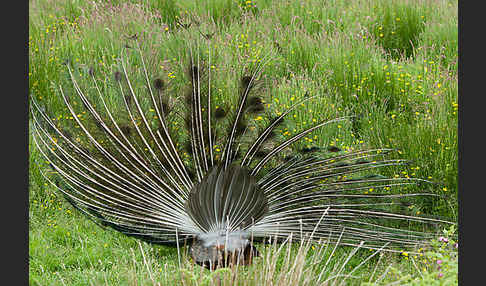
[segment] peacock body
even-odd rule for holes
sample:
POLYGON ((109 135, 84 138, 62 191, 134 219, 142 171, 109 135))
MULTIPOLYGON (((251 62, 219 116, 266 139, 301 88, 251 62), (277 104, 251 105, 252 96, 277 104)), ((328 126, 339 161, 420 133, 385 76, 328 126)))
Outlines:
POLYGON ((187 72, 187 90, 183 96, 170 94, 163 79, 150 79, 142 57, 143 94, 133 85, 126 61, 122 61, 122 70, 115 73, 112 81, 118 91, 115 97, 107 95, 112 90, 101 87, 91 71, 90 95, 80 85, 72 67, 68 66, 71 94, 67 93, 68 87, 60 87, 61 99, 72 120, 62 124, 49 113, 49 107, 32 100, 34 142, 58 176, 54 178, 46 176, 75 208, 99 224, 151 243, 175 245, 191 240, 190 252, 195 262, 205 265, 227 264, 229 253, 242 264, 251 263, 251 257, 259 254, 251 243, 271 236, 283 239, 292 236, 295 241, 306 237, 347 245, 356 245, 364 241, 364 247, 394 250, 412 247, 430 237, 430 232, 414 231, 403 227, 403 223, 420 225, 445 223, 437 219, 407 215, 397 210, 401 202, 422 194, 362 193, 368 189, 388 189, 422 182, 417 179, 370 176, 368 172, 388 166, 405 164, 404 160, 386 158, 391 149, 378 149, 343 152, 337 147, 326 149, 317 147, 301 148, 295 147, 305 136, 326 125, 347 119, 341 118, 320 122, 287 138, 278 137, 276 131, 283 126, 289 113, 302 105, 298 102, 279 116, 269 115, 261 95, 260 67, 240 78, 236 104, 233 109, 216 105, 211 84, 211 72, 192 56, 187 72), (266 125, 258 126, 249 118, 254 115, 266 117, 266 125))

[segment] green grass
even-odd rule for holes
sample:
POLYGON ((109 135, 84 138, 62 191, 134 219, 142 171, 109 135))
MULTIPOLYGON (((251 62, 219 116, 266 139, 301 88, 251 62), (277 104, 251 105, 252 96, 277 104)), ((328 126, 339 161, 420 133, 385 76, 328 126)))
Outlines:
MULTIPOLYGON (((234 80, 243 72, 267 60, 263 78, 269 87, 267 101, 275 115, 304 97, 306 93, 321 96, 305 104, 304 109, 289 114, 295 120, 283 130, 281 136, 288 136, 315 121, 356 114, 352 121, 327 127, 308 136, 302 144, 334 145, 350 150, 373 147, 398 148, 398 157, 412 160, 408 167, 387 169, 388 174, 424 178, 439 183, 425 186, 418 190, 441 194, 442 200, 418 200, 409 211, 457 220, 457 1, 325 1, 232 1, 228 0, 194 1, 151 1, 85 1, 29 0, 29 92, 60 122, 70 123, 59 97, 59 84, 69 92, 69 80, 65 62, 69 61, 83 80, 90 71, 94 72, 114 107, 121 102, 111 87, 114 72, 119 70, 119 60, 126 45, 136 47, 136 42, 129 37, 136 35, 153 77, 162 77, 174 92, 179 91, 184 82, 184 69, 187 65, 188 39, 200 42, 202 56, 207 58, 207 42, 200 36, 208 34, 211 38, 211 68, 214 73, 215 98, 230 106, 236 86, 234 80)), ((31 285, 154 285, 150 274, 163 284, 165 277, 190 277, 191 265, 187 260, 180 271, 176 249, 148 245, 109 230, 103 230, 71 209, 41 175, 40 170, 47 168, 31 140, 30 146, 29 273, 31 285), (147 255, 149 269, 145 265, 141 250, 147 255)), ((439 278, 432 268, 422 273, 403 255, 386 254, 379 263, 377 255, 353 274, 361 278, 348 281, 358 284, 368 281, 375 266, 377 270, 374 279, 385 273, 381 282, 404 279, 402 285, 425 285, 418 280, 439 282, 454 276, 454 271, 439 278)), ((134 73, 141 67, 138 53, 133 49, 125 49, 134 73)), ((369 254, 361 249, 350 261, 344 273, 348 273, 369 254)), ((335 261, 342 261, 352 249, 342 249, 337 252, 335 261)))

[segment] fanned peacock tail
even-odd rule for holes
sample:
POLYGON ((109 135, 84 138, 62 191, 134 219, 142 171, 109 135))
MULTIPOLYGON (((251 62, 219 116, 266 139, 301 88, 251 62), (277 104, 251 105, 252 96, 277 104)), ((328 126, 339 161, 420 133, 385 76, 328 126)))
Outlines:
POLYGON ((89 88, 81 89, 75 69, 68 65, 68 74, 73 87, 59 86, 61 99, 72 120, 62 122, 32 98, 32 110, 34 142, 59 177, 46 176, 74 207, 101 225, 110 227, 125 234, 156 244, 174 244, 193 237, 192 255, 197 262, 214 264, 223 251, 248 255, 258 254, 250 249, 252 241, 269 237, 301 239, 305 237, 348 245, 357 245, 364 241, 364 247, 394 250, 413 247, 431 236, 428 226, 448 222, 431 218, 408 215, 400 210, 403 201, 430 194, 391 193, 383 190, 427 182, 412 178, 390 178, 375 174, 383 167, 407 164, 405 160, 387 158, 392 149, 378 149, 344 152, 336 147, 325 149, 317 147, 299 148, 297 143, 313 131, 349 118, 341 118, 320 122, 287 138, 280 138, 277 131, 285 125, 289 113, 302 106, 302 101, 293 105, 279 116, 274 116, 266 109, 264 95, 266 86, 261 78, 262 64, 238 79, 237 105, 232 108, 215 102, 210 63, 206 67, 197 53, 191 50, 186 76, 188 83, 183 94, 174 94, 164 80, 149 76, 143 57, 137 74, 144 82, 142 86, 135 86, 128 60, 121 60, 121 68, 111 79, 115 89, 100 84, 92 73, 89 88), (266 119, 266 125, 260 126, 251 119, 256 115, 266 119), (373 194, 363 191, 375 189, 373 194), (416 226, 415 231, 408 226, 416 226))

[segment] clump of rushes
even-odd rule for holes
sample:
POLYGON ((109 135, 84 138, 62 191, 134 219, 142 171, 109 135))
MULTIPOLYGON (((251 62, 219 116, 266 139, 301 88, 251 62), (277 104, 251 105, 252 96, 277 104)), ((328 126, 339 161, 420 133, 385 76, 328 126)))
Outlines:
POLYGON ((402 57, 408 58, 413 56, 415 52, 414 48, 418 46, 419 37, 425 26, 425 22, 426 8, 425 4, 413 6, 408 4, 397 1, 379 1, 380 3, 375 5, 373 13, 376 22, 370 24, 369 28, 375 39, 388 53, 391 58, 398 60, 402 57))

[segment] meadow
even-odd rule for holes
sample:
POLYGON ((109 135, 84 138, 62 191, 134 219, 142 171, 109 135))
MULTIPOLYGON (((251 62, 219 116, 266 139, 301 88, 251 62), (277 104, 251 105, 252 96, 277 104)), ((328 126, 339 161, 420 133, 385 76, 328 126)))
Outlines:
MULTIPOLYGON (((323 0, 271 0, 143 1, 29 0, 29 96, 47 108, 58 122, 74 120, 62 107, 59 86, 70 86, 66 63, 73 65, 80 76, 93 74, 103 82, 108 94, 122 54, 129 59, 134 73, 140 66, 138 51, 147 59, 148 67, 153 76, 162 78, 176 93, 185 82, 184 71, 187 65, 188 41, 200 42, 201 54, 211 58, 210 68, 214 74, 215 98, 230 107, 235 80, 242 72, 265 62, 263 76, 269 87, 266 102, 275 115, 309 95, 320 95, 305 104, 303 108, 290 114, 292 121, 280 135, 286 137, 319 120, 352 115, 351 120, 320 129, 304 139, 302 145, 335 146, 348 151, 381 147, 397 149, 396 157, 411 160, 407 166, 387 168, 386 175, 427 179, 434 183, 417 186, 409 190, 438 194, 440 199, 422 198, 407 206, 411 214, 438 217, 457 222, 458 103, 458 28, 457 1, 421 0, 365 1, 323 0)), ((442 230, 428 248, 410 252, 392 253, 328 245, 300 244, 277 246, 261 245, 262 256, 249 268, 220 270, 216 275, 194 266, 184 254, 184 250, 150 245, 97 226, 75 211, 43 177, 42 171, 49 173, 47 165, 29 137, 29 279, 31 285, 216 285, 305 285, 457 285, 457 246, 453 228, 442 230)))

